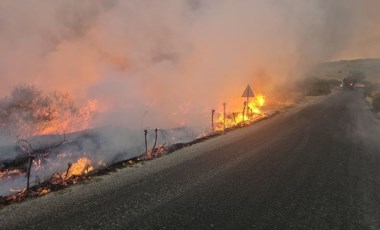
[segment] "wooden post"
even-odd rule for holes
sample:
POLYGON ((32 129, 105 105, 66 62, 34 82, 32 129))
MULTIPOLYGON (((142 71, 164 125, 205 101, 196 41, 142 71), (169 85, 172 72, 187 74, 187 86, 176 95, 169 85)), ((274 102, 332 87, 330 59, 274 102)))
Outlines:
POLYGON ((249 97, 247 93, 246 106, 247 119, 248 119, 249 111, 249 97))
POLYGON ((226 103, 223 103, 223 120, 224 122, 223 126, 223 130, 225 130, 226 126, 226 103))
POLYGON ((30 186, 30 178, 32 165, 35 158, 36 157, 32 154, 29 154, 29 165, 27 175, 27 181, 26 196, 30 195, 29 194, 30 186))
POLYGON ((245 101, 244 103, 242 115, 243 115, 243 123, 245 119, 245 111, 246 113, 245 109, 246 111, 246 106, 247 102, 245 101))
POLYGON ((236 124, 236 113, 232 113, 235 124, 236 124))
POLYGON ((158 129, 156 127, 155 132, 155 140, 154 145, 152 149, 152 153, 154 151, 156 146, 158 134, 157 136, 158 129))
POLYGON ((147 144, 147 133, 148 133, 147 129, 144 129, 145 143, 146 155, 148 155, 147 144))
POLYGON ((212 109, 211 114, 211 122, 212 132, 214 132, 214 117, 215 109, 212 109))
POLYGON ((70 169, 72 165, 72 163, 70 162, 68 162, 68 166, 65 177, 65 181, 68 177, 68 174, 70 169))

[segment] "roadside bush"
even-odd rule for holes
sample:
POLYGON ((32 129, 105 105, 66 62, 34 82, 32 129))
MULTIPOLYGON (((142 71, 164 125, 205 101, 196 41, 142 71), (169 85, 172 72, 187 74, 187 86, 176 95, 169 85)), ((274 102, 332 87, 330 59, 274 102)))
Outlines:
POLYGON ((14 88, 9 96, 0 99, 0 131, 4 133, 8 133, 12 136, 20 137, 27 137, 46 133, 48 129, 52 130, 60 130, 64 131, 75 121, 81 118, 82 115, 80 109, 74 104, 73 100, 69 94, 56 91, 46 94, 45 94, 40 90, 33 86, 27 85, 19 85, 14 88))
POLYGON ((308 83, 307 81, 306 90, 306 95, 309 96, 315 96, 326 95, 331 93, 331 89, 329 81, 324 80, 320 79, 311 79, 308 83))
POLYGON ((366 88, 365 86, 364 92, 365 96, 373 97, 371 96, 375 94, 374 93, 380 89, 380 85, 378 84, 374 84, 369 82, 365 82, 366 88))
POLYGON ((380 112, 380 91, 377 91, 373 93, 372 98, 372 106, 374 110, 374 111, 379 112, 380 112))
POLYGON ((325 80, 328 82, 330 86, 334 87, 338 87, 341 83, 341 81, 336 79, 331 79, 329 80, 325 80))

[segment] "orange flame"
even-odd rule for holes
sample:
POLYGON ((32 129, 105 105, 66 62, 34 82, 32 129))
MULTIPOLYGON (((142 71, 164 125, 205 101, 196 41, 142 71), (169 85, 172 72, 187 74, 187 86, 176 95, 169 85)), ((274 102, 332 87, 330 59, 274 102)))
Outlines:
POLYGON ((261 94, 260 94, 256 96, 253 101, 252 101, 248 103, 248 107, 252 112, 256 114, 260 114, 262 113, 260 109, 262 107, 265 105, 265 96, 261 94))
POLYGON ((37 134, 41 135, 45 135, 61 133, 74 132, 79 131, 90 128, 90 125, 91 119, 93 115, 98 109, 98 102, 95 100, 89 100, 86 105, 80 108, 76 116, 69 116, 67 117, 63 120, 59 120, 53 123, 53 122, 49 123, 49 126, 44 128, 36 133, 37 134))
POLYGON ((11 169, 13 170, 8 170, 0 171, 0 178, 1 180, 6 179, 10 179, 15 176, 17 175, 21 175, 25 176, 27 174, 18 169, 11 169))
POLYGON ((67 178, 73 176, 82 176, 80 175, 86 174, 85 175, 94 170, 93 166, 91 166, 91 160, 85 157, 81 157, 77 162, 73 163, 67 175, 64 176, 67 178))
POLYGON ((252 101, 248 102, 248 112, 247 110, 246 112, 247 108, 245 108, 244 115, 241 108, 233 108, 232 111, 240 111, 238 112, 231 112, 226 114, 226 117, 224 117, 224 114, 219 114, 217 117, 215 130, 217 131, 221 131, 225 128, 228 128, 236 126, 243 123, 248 123, 252 122, 265 115, 262 111, 262 107, 264 106, 266 101, 266 97, 261 94, 259 94, 255 96, 255 97, 252 101))

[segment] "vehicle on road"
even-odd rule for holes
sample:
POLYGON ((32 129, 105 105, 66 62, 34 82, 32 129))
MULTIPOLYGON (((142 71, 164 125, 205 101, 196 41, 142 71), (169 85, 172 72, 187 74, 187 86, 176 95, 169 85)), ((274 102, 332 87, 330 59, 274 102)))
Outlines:
POLYGON ((355 88, 356 83, 356 79, 350 76, 349 76, 343 79, 343 89, 347 89, 354 90, 355 88))
POLYGON ((355 86, 355 88, 365 88, 365 84, 363 83, 356 83, 355 86))

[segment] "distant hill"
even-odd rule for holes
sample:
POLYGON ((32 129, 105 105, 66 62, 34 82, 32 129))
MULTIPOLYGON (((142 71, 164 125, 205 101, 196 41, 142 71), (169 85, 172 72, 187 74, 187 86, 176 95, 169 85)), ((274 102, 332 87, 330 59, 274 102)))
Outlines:
POLYGON ((335 79, 340 80, 349 75, 349 73, 358 71, 362 72, 366 75, 366 79, 373 82, 380 82, 380 59, 358 59, 356 60, 345 60, 330 62, 325 62, 317 65, 309 74, 310 76, 325 79, 335 79))

